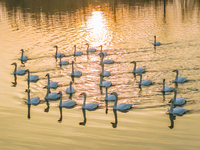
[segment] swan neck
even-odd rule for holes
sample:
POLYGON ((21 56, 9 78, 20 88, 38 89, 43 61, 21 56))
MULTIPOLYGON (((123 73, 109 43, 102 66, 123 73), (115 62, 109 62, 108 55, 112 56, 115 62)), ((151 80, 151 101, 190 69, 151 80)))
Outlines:
POLYGON ((76 53, 76 46, 74 46, 74 53, 76 53))
POLYGON ((172 114, 173 114, 174 105, 176 98, 176 91, 174 91, 174 98, 171 102, 171 105, 169 113, 172 114))
POLYGON ((103 78, 102 74, 101 76, 100 74, 100 84, 102 84, 103 78))
POLYGON ((59 106, 62 106, 62 94, 60 97, 60 102, 59 106))
POLYGON ((163 91, 165 88, 165 81, 163 79, 163 91))
POLYGON ((102 52, 101 55, 101 63, 103 63, 104 56, 102 52))
POLYGON ((48 74, 48 87, 50 87, 50 78, 48 74))
POLYGON ((106 97, 108 97, 107 86, 106 88, 106 97))
POLYGON ((156 43, 156 36, 154 36, 154 43, 156 43))
POLYGON ((118 97, 116 93, 115 97, 116 95, 116 99, 113 107, 115 110, 117 106, 118 97))
POLYGON ((28 97, 28 105, 30 102, 30 91, 27 91, 28 97))
POLYGON ((176 79, 178 79, 178 71, 176 71, 176 79))
POLYGON ((22 50, 21 57, 22 59, 23 57, 23 52, 22 50))
POLYGON ((134 64, 134 72, 136 69, 136 61, 134 64))
POLYGON ((72 74, 74 74, 74 63, 72 63, 72 74))
POLYGON ((70 81, 70 92, 72 89, 72 83, 70 81))
POLYGON ((101 54, 102 52, 102 45, 101 47, 101 54))
POLYGON ((102 62, 102 75, 104 72, 104 64, 102 62))
POLYGON ((61 62, 61 56, 60 59, 60 65, 62 65, 61 62))
POLYGON ((58 47, 56 47, 56 57, 58 52, 58 47))
POLYGON ((15 64, 14 74, 15 72, 16 74, 17 68, 17 64, 15 64))
POLYGON ((86 94, 84 94, 84 98, 83 107, 85 107, 86 99, 86 94))
POLYGON ((140 73, 140 83, 139 81, 140 85, 142 81, 142 75, 140 73))

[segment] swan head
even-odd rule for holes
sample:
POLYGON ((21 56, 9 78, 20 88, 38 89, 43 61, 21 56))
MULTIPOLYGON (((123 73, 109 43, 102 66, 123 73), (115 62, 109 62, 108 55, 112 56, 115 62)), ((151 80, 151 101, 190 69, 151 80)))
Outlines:
POLYGON ((73 46, 76 48, 76 45, 73 46))
POLYGON ((171 72, 178 72, 178 70, 176 69, 171 72))
POLYGON ((117 101, 118 97, 118 94, 115 92, 110 93, 113 95, 115 95, 117 101))
POLYGON ((103 56, 104 58, 104 53, 99 53, 99 56, 102 57, 103 56))
POLYGON ((22 52, 25 52, 23 51, 25 50, 21 49, 22 52))
POLYGON ((86 93, 84 92, 79 95, 83 96, 86 96, 86 93))
POLYGON ((89 46, 89 43, 87 43, 85 44, 89 46))
POLYGON ((28 72, 29 74, 29 69, 25 69, 27 70, 24 72, 28 72))
POLYGON ((62 91, 59 91, 58 94, 60 94, 62 97, 62 91))
POLYGON ((136 64, 136 61, 135 61, 130 62, 136 64))
POLYGON ((142 77, 142 73, 139 73, 140 77, 142 77))
POLYGON ((16 62, 14 62, 10 65, 17 65, 16 62))
POLYGON ((72 61, 72 64, 74 64, 74 61, 72 61))
POLYGON ((45 77, 48 76, 49 76, 49 74, 48 72, 45 76, 45 77))
POLYGON ((57 44, 55 47, 54 45, 54 48, 58 48, 57 44))
POLYGON ((26 89, 25 92, 30 93, 30 89, 26 89))

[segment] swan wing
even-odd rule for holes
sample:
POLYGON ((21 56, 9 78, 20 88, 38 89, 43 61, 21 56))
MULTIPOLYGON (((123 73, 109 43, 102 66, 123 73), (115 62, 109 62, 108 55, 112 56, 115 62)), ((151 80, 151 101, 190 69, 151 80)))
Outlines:
POLYGON ((98 107, 99 103, 89 103, 87 104, 86 104, 84 108, 88 110, 92 110, 98 107))
POLYGON ((134 73, 144 73, 145 71, 145 69, 141 68, 137 68, 135 71, 133 70, 134 73))
POLYGON ((75 72, 71 73, 71 76, 78 77, 79 77, 83 74, 82 73, 81 71, 73 71, 75 72))
POLYGON ((28 59, 28 57, 26 56, 24 56, 20 58, 20 60, 25 61, 29 60, 28 59))
POLYGON ((89 48, 88 47, 87 52, 95 52, 97 50, 94 48, 89 48))
POLYGON ((75 89, 73 88, 67 88, 66 91, 67 94, 71 94, 75 93, 75 89))
POLYGON ((81 56, 83 53, 80 51, 78 51, 73 54, 76 56, 81 56))
POLYGON ((131 108, 133 104, 132 104, 120 103, 122 104, 118 104, 116 109, 119 110, 126 110, 131 108))
POLYGON ((107 52, 101 52, 105 55, 103 56, 107 56, 107 52))
POLYGON ((177 77, 179 78, 174 81, 177 82, 182 83, 186 81, 187 77, 177 77))
POLYGON ((141 85, 143 85, 147 86, 153 83, 152 82, 151 80, 143 80, 141 83, 141 85))
POLYGON ((106 64, 113 64, 115 62, 112 60, 104 60, 103 63, 106 64))
POLYGON ((166 92, 170 92, 173 91, 174 88, 173 87, 169 87, 165 86, 162 91, 166 92))
POLYGON ((176 116, 181 116, 187 112, 189 110, 184 108, 178 107, 177 107, 173 109, 173 114, 178 115, 176 116))
POLYGON ((115 101, 116 100, 116 96, 112 94, 108 95, 106 98, 105 96, 105 100, 110 101, 115 101))
POLYGON ((33 105, 38 105, 40 102, 40 98, 38 97, 34 97, 30 99, 30 104, 33 105))
POLYGON ((102 85, 100 86, 107 87, 105 86, 110 87, 112 85, 111 81, 102 81, 102 85))
POLYGON ((69 61, 62 61, 61 60, 60 65, 68 65, 69 63, 69 61))
POLYGON ((58 87, 58 83, 60 82, 50 82, 50 88, 57 88, 58 87))
POLYGON ((174 104, 175 106, 184 105, 186 103, 186 99, 184 98, 176 98, 176 100, 174 104))
POLYGON ((63 101, 62 106, 63 107, 70 108, 76 105, 76 102, 72 100, 65 100, 67 101, 63 101))
POLYGON ((102 74, 102 76, 107 77, 111 76, 110 75, 110 72, 108 71, 104 71, 102 74))
POLYGON ((58 54, 54 56, 57 57, 59 58, 60 56, 61 58, 65 56, 64 55, 63 53, 56 53, 58 54))
POLYGON ((39 76, 35 75, 30 75, 29 80, 31 82, 36 82, 39 78, 39 76))
POLYGON ((60 98, 60 94, 59 94, 55 92, 52 92, 54 93, 50 93, 48 96, 48 99, 52 100, 56 100, 56 99, 60 98))
POLYGON ((27 70, 18 69, 15 73, 15 74, 20 75, 25 75, 26 71, 27 70))

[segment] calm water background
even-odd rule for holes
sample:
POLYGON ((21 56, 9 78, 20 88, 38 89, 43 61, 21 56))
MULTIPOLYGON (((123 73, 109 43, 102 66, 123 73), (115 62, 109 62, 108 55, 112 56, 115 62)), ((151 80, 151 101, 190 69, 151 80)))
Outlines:
POLYGON ((1 83, 0 90, 1 94, 0 107, 0 149, 170 149, 200 149, 200 144, 200 98, 200 63, 200 2, 196 0, 144 0, 140 1, 116 0, 89 1, 85 0, 27 0, 0 0, 0 49, 1 53, 0 58, 1 68, 0 77, 1 83), (31 97, 38 96, 43 100, 47 90, 42 88, 47 84, 46 73, 50 74, 52 81, 58 81, 62 85, 53 92, 63 91, 65 100, 69 98, 64 91, 69 86, 71 69, 71 65, 60 67, 54 57, 56 44, 59 48, 59 52, 65 53, 69 57, 64 57, 63 60, 75 61, 75 68, 83 72, 82 77, 76 78, 73 86, 77 91, 72 99, 78 101, 79 105, 72 109, 63 109, 63 122, 57 123, 60 113, 57 105, 59 101, 51 101, 49 109, 45 102, 37 106, 31 106, 31 119, 27 119, 28 108, 24 102, 27 97, 25 90, 27 86, 26 80, 27 76, 17 76, 17 84, 13 87, 14 78, 13 74, 14 67, 10 63, 17 62, 18 68, 31 70, 31 74, 40 75, 40 80, 36 83, 31 83, 31 97), (103 50, 109 54, 105 59, 113 59, 117 63, 110 65, 105 65, 105 70, 111 71, 112 76, 104 79, 112 81, 113 85, 108 92, 118 92, 120 102, 134 103, 133 109, 126 113, 117 112, 116 118, 112 110, 113 102, 109 103, 108 115, 105 111, 104 101, 105 91, 101 96, 99 88, 100 59, 98 55, 100 49, 98 45, 103 45, 103 50), (180 84, 176 88, 178 92, 178 97, 185 97, 188 102, 183 107, 189 109, 188 113, 181 117, 176 117, 173 129, 169 129, 170 121, 166 111, 170 106, 167 101, 173 97, 173 93, 168 93, 164 97, 160 91, 162 87, 162 79, 166 78, 166 85, 175 87, 173 81, 175 77, 174 69, 178 69, 180 76, 188 76, 188 82, 180 84), (86 92, 88 96, 87 101, 91 102, 95 101, 101 103, 100 109, 86 113, 87 123, 83 126, 78 124, 84 120, 81 108, 83 97, 78 96, 82 92, 86 92), (148 87, 143 87, 141 92, 138 87, 139 77, 132 74, 133 67, 132 60, 138 61, 137 66, 146 68, 147 72, 143 75, 143 79, 151 79, 156 83, 148 87), (30 59, 23 66, 19 60, 22 48, 30 59), (87 56, 85 43, 89 42, 92 47, 96 47, 98 51, 87 56), (72 57, 74 43, 79 51, 83 51, 84 55, 76 58, 72 57), (154 48, 152 44, 154 34, 163 45, 154 48), (117 117, 117 127, 113 128, 111 122, 115 122, 117 117), (48 112, 43 111, 48 108, 48 112))

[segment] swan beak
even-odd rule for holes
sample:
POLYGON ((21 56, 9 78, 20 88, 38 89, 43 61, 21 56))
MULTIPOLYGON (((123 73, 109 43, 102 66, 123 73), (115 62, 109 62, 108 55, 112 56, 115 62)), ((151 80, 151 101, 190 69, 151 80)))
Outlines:
POLYGON ((176 72, 176 70, 171 71, 174 72, 176 72))
POLYGON ((169 102, 170 103, 173 101, 170 99, 169 102))

